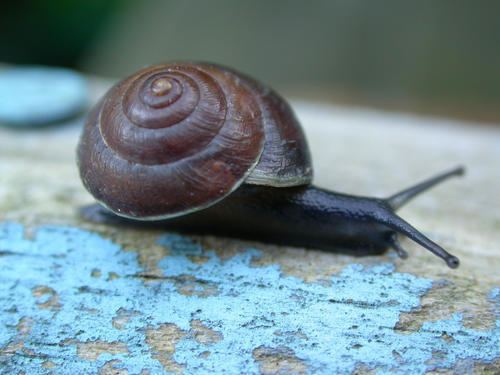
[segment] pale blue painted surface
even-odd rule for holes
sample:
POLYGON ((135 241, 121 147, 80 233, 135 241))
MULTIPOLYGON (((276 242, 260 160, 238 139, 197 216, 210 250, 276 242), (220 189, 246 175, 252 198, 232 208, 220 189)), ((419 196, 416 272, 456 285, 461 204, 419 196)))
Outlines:
POLYGON ((69 69, 37 66, 25 66, 21 67, 10 68, 0 71, 0 125, 6 125, 14 127, 37 126, 43 126, 51 123, 68 119, 82 112, 88 104, 88 93, 87 82, 83 76, 69 69))
MULTIPOLYGON (((168 279, 145 283, 134 275, 142 271, 134 252, 125 252, 117 245, 99 235, 69 227, 46 227, 39 230, 33 240, 24 239, 22 226, 10 223, 0 224, 0 304, 3 310, 0 316, 0 348, 17 336, 16 326, 22 317, 31 317, 36 321, 24 344, 38 355, 31 357, 17 355, 0 364, 2 371, 8 373, 23 370, 30 374, 42 374, 49 371, 40 366, 46 356, 58 365, 59 373, 95 373, 109 359, 119 359, 132 375, 147 367, 154 374, 164 372, 159 362, 152 358, 145 342, 145 328, 171 322, 184 330, 189 330, 191 319, 198 319, 211 328, 223 334, 223 339, 216 344, 202 345, 188 336, 177 344, 174 360, 185 365, 188 373, 258 373, 258 365, 252 357, 252 351, 259 346, 275 347, 286 346, 313 372, 318 374, 349 373, 359 364, 379 369, 379 373, 421 374, 433 367, 429 363, 433 352, 439 352, 439 357, 431 362, 437 367, 452 367, 460 358, 488 362, 500 357, 500 319, 493 330, 479 331, 463 327, 460 315, 455 315, 448 320, 425 323, 418 332, 407 334, 393 330, 401 313, 419 307, 421 296, 432 286, 432 281, 396 272, 390 263, 367 269, 355 264, 347 267, 326 286, 282 275, 278 266, 253 267, 250 261, 261 253, 256 250, 249 250, 224 261, 184 237, 169 234, 160 238, 159 243, 170 248, 173 254, 161 260, 160 266, 166 276, 192 275, 217 289, 217 294, 209 297, 186 296, 178 293, 174 284, 168 279), (127 343, 130 354, 101 355, 95 363, 78 358, 74 345, 59 345, 66 339, 116 341, 127 343), (32 289, 40 284, 54 288, 59 296, 61 307, 59 311, 40 310, 36 304, 41 302, 33 296, 32 289), (110 322, 120 308, 142 312, 129 321, 124 330, 115 329, 110 322), (209 257, 205 264, 194 264, 188 257, 202 253, 209 257), (108 272, 114 272, 122 277, 107 282, 108 272), (96 268, 102 271, 101 278, 91 277, 91 271, 96 268), (206 360, 197 356, 208 349, 211 354, 206 360), (443 331, 453 339, 447 341, 442 337, 443 331), (96 309, 98 314, 92 314, 88 309, 96 309)), ((494 289, 490 295, 499 309, 500 293, 494 289)))

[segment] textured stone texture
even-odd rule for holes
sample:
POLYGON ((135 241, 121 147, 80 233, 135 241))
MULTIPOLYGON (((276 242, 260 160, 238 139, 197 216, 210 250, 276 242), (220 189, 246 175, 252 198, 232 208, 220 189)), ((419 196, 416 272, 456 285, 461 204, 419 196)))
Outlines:
POLYGON ((444 263, 410 242, 405 242, 411 257, 403 262, 389 252, 385 255, 359 258, 310 250, 279 247, 212 237, 188 237, 162 231, 105 227, 82 222, 76 215, 76 207, 93 201, 80 184, 73 158, 80 125, 76 122, 61 128, 19 133, 2 128, 0 137, 0 373, 101 373, 105 374, 212 373, 395 373, 494 373, 500 371, 500 250, 500 179, 495 161, 500 160, 500 132, 492 127, 477 127, 443 120, 377 112, 318 106, 308 103, 295 103, 298 115, 302 119, 312 151, 317 185, 358 194, 385 196, 460 162, 469 168, 466 178, 445 184, 415 200, 401 211, 402 216, 459 257, 463 263, 458 270, 448 270, 444 263))

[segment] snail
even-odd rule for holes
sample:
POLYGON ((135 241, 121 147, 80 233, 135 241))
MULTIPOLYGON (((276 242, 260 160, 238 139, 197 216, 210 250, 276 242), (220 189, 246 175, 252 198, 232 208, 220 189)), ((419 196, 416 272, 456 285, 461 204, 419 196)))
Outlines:
POLYGON ((392 247, 402 259, 408 255, 399 242, 400 236, 406 236, 441 258, 452 268, 458 267, 460 261, 397 215, 395 211, 412 198, 452 176, 463 175, 463 167, 455 168, 384 199, 348 195, 319 188, 312 185, 313 169, 305 135, 289 104, 273 90, 249 77, 232 69, 213 64, 188 62, 157 65, 146 67, 113 86, 89 113, 78 145, 77 156, 80 175, 84 185, 99 203, 82 208, 81 213, 86 219, 101 223, 111 223, 152 221, 176 230, 202 234, 223 235, 285 245, 339 251, 362 255, 382 253, 392 247))

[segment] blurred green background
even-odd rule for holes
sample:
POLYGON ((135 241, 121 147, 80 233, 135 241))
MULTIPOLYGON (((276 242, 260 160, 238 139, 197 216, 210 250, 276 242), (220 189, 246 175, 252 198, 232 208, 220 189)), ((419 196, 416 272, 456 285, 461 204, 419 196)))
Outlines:
POLYGON ((57 0, 4 0, 0 9, 0 62, 68 66, 90 74, 114 77, 122 77, 145 65, 171 60, 193 59, 217 62, 232 66, 272 85, 289 96, 465 118, 494 122, 500 122, 500 1, 441 0, 407 1, 390 0, 384 1, 352 0, 348 1, 240 0, 183 1, 57 0))

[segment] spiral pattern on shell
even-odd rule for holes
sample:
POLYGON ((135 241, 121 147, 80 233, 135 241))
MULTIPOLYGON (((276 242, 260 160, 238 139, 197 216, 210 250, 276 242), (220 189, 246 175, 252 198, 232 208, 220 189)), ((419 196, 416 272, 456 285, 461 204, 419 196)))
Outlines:
POLYGON ((260 107, 250 88, 240 84, 234 76, 208 65, 180 64, 171 64, 150 67, 138 72, 113 87, 91 113, 86 123, 78 149, 78 157, 81 177, 86 187, 98 201, 119 215, 136 218, 153 219, 172 217, 213 204, 237 188, 257 163, 263 150, 264 138, 260 107))
POLYGON ((118 215, 145 220, 168 218, 199 210, 214 204, 244 183, 281 187, 309 184, 313 175, 308 147, 300 125, 288 104, 274 91, 246 76, 231 69, 211 64, 175 63, 147 67, 113 86, 90 113, 83 131, 78 148, 78 162, 82 181, 89 192, 102 204, 118 215))

